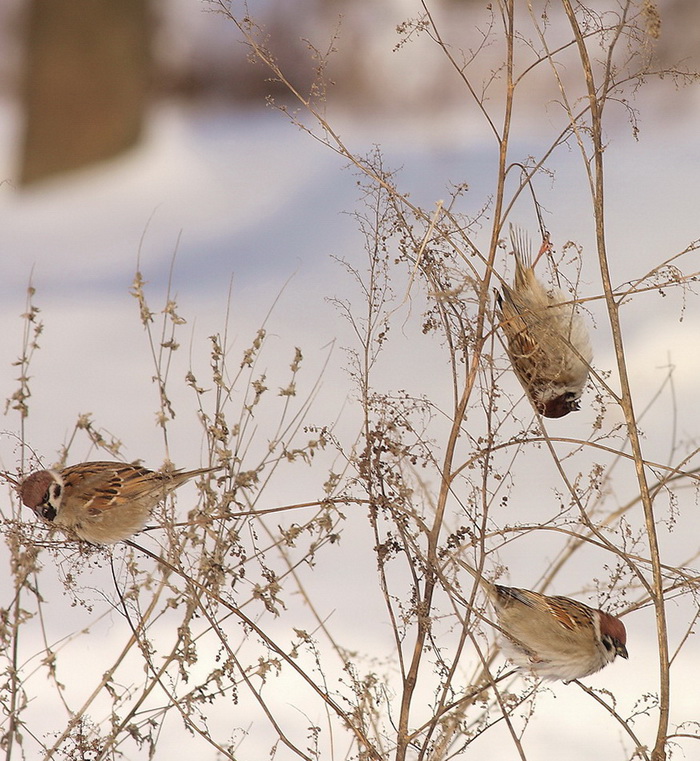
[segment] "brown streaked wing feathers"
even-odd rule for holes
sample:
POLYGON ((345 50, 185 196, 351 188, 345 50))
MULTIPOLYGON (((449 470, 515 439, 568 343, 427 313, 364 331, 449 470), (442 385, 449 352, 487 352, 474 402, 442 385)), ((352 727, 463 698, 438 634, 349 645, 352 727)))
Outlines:
POLYGON ((97 461, 91 463, 68 467, 61 471, 65 486, 70 490, 73 499, 84 501, 84 506, 93 510, 106 510, 113 506, 117 495, 128 500, 131 495, 143 494, 143 479, 156 474, 146 468, 122 463, 97 461))
POLYGON ((581 623, 590 621, 593 611, 583 604, 568 598, 556 596, 549 596, 528 590, 498 586, 499 594, 506 597, 512 597, 531 607, 549 612, 556 621, 564 628, 570 631, 574 631, 578 629, 581 623), (571 615, 572 609, 577 615, 571 615))
POLYGON ((584 604, 568 598, 554 596, 546 598, 548 608, 556 620, 565 628, 573 631, 581 627, 581 625, 590 624, 592 618, 593 610, 584 604))
POLYGON ((529 357, 539 351, 539 346, 531 339, 530 326, 523 316, 523 310, 516 304, 511 289, 504 285, 503 290, 503 298, 501 302, 502 324, 509 340, 509 352, 517 357, 529 357))
POLYGON ((219 468, 206 468, 189 471, 176 470, 168 474, 152 471, 146 468, 125 463, 106 461, 96 461, 67 467, 60 472, 66 487, 70 490, 72 499, 84 502, 84 508, 96 511, 106 510, 114 506, 117 495, 121 504, 147 495, 153 498, 160 499, 192 477, 218 469, 219 468))

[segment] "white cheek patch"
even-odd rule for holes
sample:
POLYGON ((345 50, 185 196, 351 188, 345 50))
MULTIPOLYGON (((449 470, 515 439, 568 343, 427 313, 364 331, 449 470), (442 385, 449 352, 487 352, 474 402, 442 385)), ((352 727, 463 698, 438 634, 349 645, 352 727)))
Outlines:
POLYGON ((60 507, 63 489, 63 484, 55 482, 49 486, 42 508, 42 517, 50 522, 54 521, 60 507))

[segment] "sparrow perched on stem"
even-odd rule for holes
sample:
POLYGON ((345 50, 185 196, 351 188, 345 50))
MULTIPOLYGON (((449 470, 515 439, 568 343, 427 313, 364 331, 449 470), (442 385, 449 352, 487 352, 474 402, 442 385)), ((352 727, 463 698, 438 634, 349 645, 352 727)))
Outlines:
MULTIPOLYGON (((587 381, 592 354, 588 332, 582 318, 575 310, 573 303, 558 289, 546 290, 536 277, 531 263, 530 246, 527 236, 517 228, 511 227, 510 233, 516 267, 513 287, 504 284, 497 299, 501 317, 501 324, 507 339, 509 357, 516 374, 537 411, 545 417, 559 418, 579 409, 579 399, 587 381)), ((548 245, 545 240, 541 254, 548 245)))
POLYGON ((193 477, 217 469, 209 468, 167 473, 155 472, 142 467, 118 462, 97 461, 77 464, 60 470, 42 470, 34 472, 20 483, 19 491, 23 504, 32 509, 37 515, 83 540, 97 544, 110 544, 127 539, 142 529, 153 508, 171 492, 193 477))
POLYGON ((459 563, 471 573, 485 588, 497 615, 500 630, 503 635, 503 651, 515 665, 531 671, 537 676, 547 680, 561 680, 566 682, 593 674, 612 662, 619 655, 627 660, 626 630, 621 620, 610 614, 566 597, 545 595, 534 591, 494 584, 483 579, 471 566, 458 559, 459 563))

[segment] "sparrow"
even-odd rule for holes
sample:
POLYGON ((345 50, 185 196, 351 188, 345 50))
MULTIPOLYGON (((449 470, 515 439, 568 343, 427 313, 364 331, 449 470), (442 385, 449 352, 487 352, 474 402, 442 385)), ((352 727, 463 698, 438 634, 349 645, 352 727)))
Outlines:
POLYGON ((83 540, 96 544, 111 544, 128 539, 142 529, 153 508, 171 492, 193 477, 217 469, 209 468, 167 473, 155 472, 139 466, 117 462, 97 461, 77 464, 60 470, 39 470, 26 477, 19 485, 19 494, 24 505, 32 509, 36 515, 83 540))
POLYGON ((530 244, 526 234, 517 228, 511 227, 510 233, 516 267, 513 287, 504 284, 497 298, 502 328, 506 336, 508 354, 516 374, 536 410, 545 417, 559 418, 579 409, 579 401, 588 377, 592 353, 588 332, 583 320, 565 294, 558 289, 547 290, 536 277, 531 263, 530 244))
POLYGON ((608 613, 567 597, 546 595, 529 590, 495 584, 487 581, 463 561, 458 560, 485 588, 497 615, 499 628, 503 636, 503 652, 516 666, 525 669, 546 680, 561 680, 566 683, 597 672, 620 656, 627 659, 626 630, 620 619, 608 613))

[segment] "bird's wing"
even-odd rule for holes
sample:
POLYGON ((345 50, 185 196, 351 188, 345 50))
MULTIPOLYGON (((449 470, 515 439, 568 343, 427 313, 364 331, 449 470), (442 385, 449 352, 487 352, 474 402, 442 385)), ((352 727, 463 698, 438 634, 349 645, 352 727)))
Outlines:
POLYGON ((534 609, 546 614, 553 619, 563 628, 570 631, 575 631, 580 629, 582 625, 589 623, 592 619, 592 610, 583 604, 565 597, 549 596, 529 590, 507 587, 498 587, 499 596, 514 599, 534 609))
POLYGON ((145 468, 124 463, 110 462, 91 462, 69 467, 61 471, 65 491, 71 499, 82 503, 85 508, 95 511, 108 510, 117 504, 127 502, 136 497, 143 495, 144 489, 149 490, 158 487, 159 483, 153 472, 145 468))

